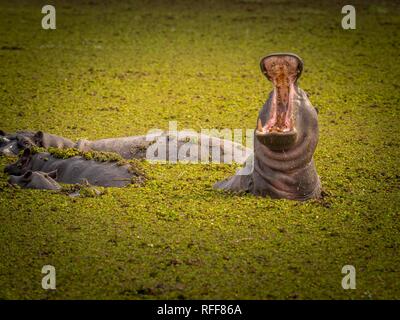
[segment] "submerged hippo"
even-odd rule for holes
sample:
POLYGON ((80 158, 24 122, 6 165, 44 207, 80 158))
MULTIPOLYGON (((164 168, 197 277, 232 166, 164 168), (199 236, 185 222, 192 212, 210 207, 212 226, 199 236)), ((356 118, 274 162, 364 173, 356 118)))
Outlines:
POLYGON ((133 177, 138 175, 132 171, 129 165, 120 165, 115 162, 97 162, 93 160, 87 160, 82 157, 77 156, 66 159, 62 159, 56 158, 49 153, 45 152, 32 154, 30 149, 25 149, 23 153, 16 163, 11 164, 6 167, 4 171, 9 174, 15 176, 21 176, 30 171, 48 173, 56 171, 57 175, 54 180, 61 183, 72 184, 87 182, 91 185, 109 187, 123 187, 131 183, 133 177))
POLYGON ((42 132, 43 131, 37 131, 33 137, 33 141, 36 146, 46 148, 50 148, 50 147, 63 149, 74 148, 75 144, 72 140, 62 137, 55 135, 42 132))
POLYGON ((188 130, 175 132, 163 131, 146 135, 103 139, 92 141, 82 139, 77 142, 76 148, 83 152, 96 151, 103 151, 116 153, 127 159, 146 159, 152 161, 165 161, 173 163, 178 161, 195 163, 200 162, 209 162, 213 160, 216 162, 229 163, 233 161, 243 163, 251 151, 238 143, 212 136, 188 130))
POLYGON ((20 176, 10 175, 8 182, 14 185, 18 185, 23 188, 36 189, 56 190, 60 190, 61 186, 53 179, 57 179, 57 171, 47 173, 39 171, 34 171, 28 170, 24 174, 20 176))
POLYGON ((30 131, 19 131, 13 134, 8 134, 1 130, 0 131, 0 154, 8 156, 16 156, 22 150, 33 145, 34 145, 33 138, 35 134, 30 131))
POLYGON ((17 156, 20 151, 33 146, 47 148, 53 147, 63 149, 74 148, 83 152, 98 151, 115 153, 126 159, 146 159, 151 161, 174 162, 178 161, 195 163, 200 162, 218 162, 227 163, 236 162, 241 164, 244 163, 251 150, 238 143, 225 139, 188 130, 172 132, 166 131, 160 131, 144 135, 102 139, 92 141, 84 139, 80 139, 75 143, 69 139, 40 131, 35 133, 30 131, 20 131, 14 134, 8 134, 0 130, 0 154, 11 156, 17 156))
POLYGON ((262 72, 272 83, 274 87, 268 99, 259 113, 255 132, 253 161, 247 165, 252 166, 252 170, 247 170, 250 174, 243 174, 243 170, 232 177, 215 184, 214 188, 238 192, 246 192, 261 196, 268 196, 272 198, 283 198, 297 200, 305 200, 319 197, 321 192, 320 180, 317 174, 313 158, 313 154, 316 148, 318 140, 318 129, 317 112, 312 106, 305 92, 297 86, 297 81, 301 74, 303 67, 303 62, 297 55, 289 54, 272 54, 263 58, 260 64, 262 72))
POLYGON ((76 144, 68 139, 39 131, 35 133, 26 131, 8 135, 1 131, 0 148, 3 147, 10 152, 2 154, 17 155, 24 148, 24 152, 16 162, 6 167, 5 172, 11 175, 10 183, 19 185, 24 188, 53 189, 58 188, 54 184, 49 183, 47 173, 57 170, 56 182, 71 184, 86 182, 93 185, 108 187, 122 187, 130 184, 133 178, 140 181, 142 178, 140 174, 132 172, 128 165, 122 166, 115 163, 97 162, 93 160, 87 160, 82 157, 74 157, 66 159, 59 159, 46 152, 33 154, 29 151, 31 146, 50 148, 75 148, 82 152, 98 151, 111 152, 118 154, 126 159, 146 159, 152 161, 169 162, 173 163, 178 161, 191 163, 206 162, 220 162, 229 163, 234 162, 243 163, 252 150, 238 143, 203 134, 198 134, 191 131, 166 132, 162 131, 144 136, 135 136, 104 139, 92 141, 86 140, 79 140, 76 144), (34 173, 23 176, 30 171, 34 173))
POLYGON ((1 130, 0 131, 0 154, 8 156, 15 156, 19 154, 19 152, 27 148, 34 146, 47 148, 51 147, 64 149, 71 148, 75 146, 74 142, 70 140, 56 135, 45 133, 41 131, 36 132, 28 131, 19 131, 14 134, 8 134, 1 130))

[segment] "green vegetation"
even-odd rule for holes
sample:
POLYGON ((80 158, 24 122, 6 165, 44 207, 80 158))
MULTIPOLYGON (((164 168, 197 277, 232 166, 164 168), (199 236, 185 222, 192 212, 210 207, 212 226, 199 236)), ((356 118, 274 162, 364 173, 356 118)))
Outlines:
MULTIPOLYGON (((272 88, 258 68, 259 58, 271 52, 288 51, 300 54, 306 65, 299 85, 309 93, 311 102, 319 109, 320 139, 314 159, 326 193, 323 199, 304 203, 226 194, 212 189, 213 183, 232 174, 236 168, 228 165, 165 165, 141 164, 149 177, 144 186, 134 185, 122 189, 111 188, 100 196, 70 197, 62 193, 8 187, 6 174, 0 173, 0 299, 110 298, 115 299, 203 298, 220 299, 303 299, 308 298, 365 299, 400 299, 400 216, 399 80, 400 66, 398 62, 400 23, 399 6, 389 2, 352 1, 357 10, 357 30, 341 29, 341 5, 334 2, 238 1, 163 1, 96 3, 92 1, 67 2, 53 1, 57 11, 57 30, 41 30, 41 1, 0 3, 0 129, 11 132, 21 129, 41 130, 74 139, 84 138, 93 139, 143 134, 154 128, 167 129, 169 120, 178 121, 178 128, 254 128, 258 111, 272 88), (41 267, 47 264, 55 265, 57 272, 57 291, 51 292, 41 289, 41 267), (355 265, 357 272, 357 290, 343 290, 341 268, 347 264, 355 265)), ((0 171, 13 159, 0 157, 0 171)))
POLYGON ((120 155, 112 152, 96 151, 92 151, 86 152, 73 148, 62 149, 50 147, 48 149, 40 147, 32 147, 31 150, 34 153, 47 152, 56 158, 63 159, 67 159, 73 157, 80 156, 88 160, 94 160, 100 162, 123 162, 124 160, 120 155))
MULTIPOLYGON (((92 160, 100 162, 117 162, 117 165, 120 166, 127 165, 129 172, 136 174, 132 178, 132 183, 143 184, 146 178, 146 175, 143 168, 142 163, 144 161, 135 159, 127 160, 123 158, 118 154, 112 152, 96 151, 83 151, 73 148, 62 149, 56 148, 51 147, 47 149, 46 148, 33 146, 30 149, 32 153, 36 153, 47 152, 51 155, 56 158, 62 159, 66 159, 78 156, 82 157, 87 160, 92 160)), ((21 150, 20 155, 24 152, 21 150)))

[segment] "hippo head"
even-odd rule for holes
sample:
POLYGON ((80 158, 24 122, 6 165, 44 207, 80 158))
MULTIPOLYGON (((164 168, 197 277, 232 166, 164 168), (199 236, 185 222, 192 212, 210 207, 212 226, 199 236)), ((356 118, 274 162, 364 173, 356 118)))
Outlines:
POLYGON ((36 146, 37 145, 39 147, 44 147, 43 138, 44 140, 44 135, 42 131, 37 131, 34 135, 33 140, 36 146))
POLYGON ((41 131, 37 131, 34 135, 33 137, 33 141, 36 146, 45 148, 52 147, 51 141, 52 135, 50 135, 41 131))
POLYGON ((0 154, 2 155, 9 156, 13 156, 17 154, 18 154, 19 148, 18 149, 18 144, 15 138, 17 138, 6 134, 4 131, 0 130, 0 154))
POLYGON ((30 163, 32 159, 31 150, 28 148, 24 150, 24 151, 20 158, 14 163, 11 164, 5 167, 4 172, 9 174, 18 176, 23 174, 30 169, 30 163))
POLYGON ((265 115, 261 115, 258 120, 256 132, 256 136, 261 143, 273 150, 281 151, 289 148, 295 144, 298 134, 296 119, 297 106, 294 102, 297 88, 297 79, 299 78, 303 68, 303 63, 300 57, 294 54, 288 53, 280 53, 276 54, 271 54, 263 58, 260 63, 261 70, 270 82, 271 81, 274 87, 270 97, 270 105, 265 115))
POLYGON ((9 183, 14 185, 18 185, 23 188, 38 189, 58 190, 62 187, 54 180, 57 178, 57 171, 49 172, 51 173, 46 173, 38 171, 31 171, 29 170, 20 176, 11 175, 9 179, 9 183))
POLYGON ((18 132, 15 134, 6 134, 4 131, 0 130, 0 154, 8 156, 14 156, 18 155, 21 150, 31 147, 35 145, 32 139, 32 133, 28 132, 18 132))

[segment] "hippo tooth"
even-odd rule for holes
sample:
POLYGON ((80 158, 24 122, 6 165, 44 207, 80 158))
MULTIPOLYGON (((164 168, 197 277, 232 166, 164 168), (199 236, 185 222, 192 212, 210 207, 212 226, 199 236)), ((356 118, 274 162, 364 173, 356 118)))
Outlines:
POLYGON ((265 133, 266 129, 265 131, 265 128, 262 127, 262 123, 260 119, 258 119, 257 127, 257 131, 261 133, 265 133))

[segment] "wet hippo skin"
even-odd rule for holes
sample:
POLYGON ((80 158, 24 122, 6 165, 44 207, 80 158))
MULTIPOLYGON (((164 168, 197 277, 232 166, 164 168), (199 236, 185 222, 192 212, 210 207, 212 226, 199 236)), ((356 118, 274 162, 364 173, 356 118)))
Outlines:
POLYGON ((66 159, 61 159, 53 157, 50 153, 44 152, 32 154, 30 149, 25 149, 24 152, 16 162, 7 166, 4 171, 13 176, 23 176, 29 171, 46 173, 50 173, 56 171, 58 175, 53 179, 57 182, 68 184, 73 184, 87 182, 91 185, 109 187, 124 187, 131 183, 131 180, 135 173, 131 172, 129 165, 120 165, 115 162, 97 162, 93 160, 87 160, 82 157, 77 156, 66 159))
POLYGON ((30 131, 20 131, 14 134, 7 134, 0 129, 0 155, 15 156, 25 149, 33 146, 47 148, 56 148, 63 149, 74 148, 84 152, 97 151, 110 152, 118 154, 125 159, 140 159, 168 161, 176 162, 178 153, 181 160, 188 162, 194 162, 209 161, 209 155, 214 155, 220 162, 229 163, 233 161, 240 163, 244 162, 251 150, 238 143, 216 137, 189 131, 179 131, 172 133, 165 131, 155 134, 102 139, 92 141, 84 139, 80 139, 76 143, 66 138, 40 131, 35 133, 30 131), (166 150, 165 155, 157 154, 151 151, 155 149, 166 150), (170 156, 169 152, 170 149, 176 150, 170 156), (190 153, 191 150, 197 150, 197 152, 190 153))
POLYGON ((27 148, 34 146, 46 148, 52 147, 62 149, 73 148, 76 144, 70 140, 56 135, 45 133, 41 131, 34 132, 30 131, 20 131, 13 133, 8 134, 1 130, 0 131, 0 155, 15 156, 19 154, 19 152, 27 148))
POLYGON ((313 156, 318 140, 318 129, 317 112, 310 102, 305 92, 297 86, 297 81, 303 68, 303 62, 299 57, 293 54, 273 54, 261 59, 261 70, 273 84, 274 88, 262 109, 260 110, 254 135, 254 148, 253 161, 248 161, 247 175, 239 174, 215 184, 214 188, 235 192, 246 192, 259 196, 297 200, 305 200, 319 197, 321 192, 321 183, 316 171, 313 156))
POLYGON ((24 174, 20 176, 10 175, 8 182, 13 185, 18 185, 23 188, 35 189, 56 190, 60 190, 61 186, 54 180, 57 176, 57 171, 47 173, 38 171, 32 171, 28 170, 24 174))

